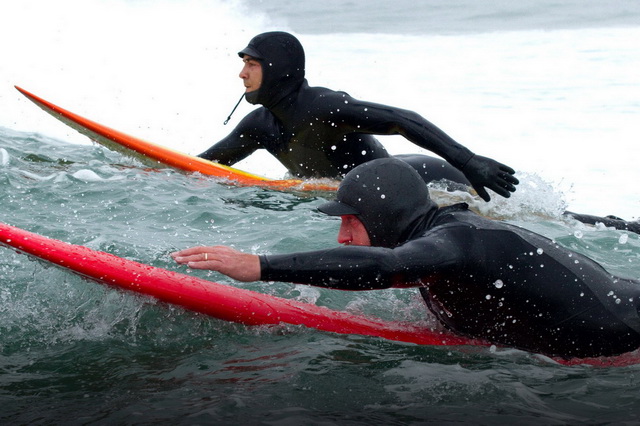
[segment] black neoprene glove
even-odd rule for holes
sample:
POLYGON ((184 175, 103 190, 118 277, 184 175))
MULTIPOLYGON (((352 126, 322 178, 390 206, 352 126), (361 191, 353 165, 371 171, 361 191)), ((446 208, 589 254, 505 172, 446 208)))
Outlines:
POLYGON ((461 169, 465 176, 470 182, 480 197, 487 202, 490 201, 490 197, 485 188, 491 189, 498 194, 506 198, 510 198, 511 192, 515 192, 519 180, 514 175, 515 171, 511 168, 492 159, 474 154, 461 169))

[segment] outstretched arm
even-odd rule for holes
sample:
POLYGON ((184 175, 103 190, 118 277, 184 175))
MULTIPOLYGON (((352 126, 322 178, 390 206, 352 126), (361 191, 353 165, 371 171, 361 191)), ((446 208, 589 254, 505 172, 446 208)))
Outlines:
POLYGON ((366 290, 392 287, 390 275, 382 272, 386 262, 380 262, 379 256, 371 256, 371 251, 384 251, 388 249, 378 249, 349 247, 346 252, 344 247, 326 250, 279 255, 261 256, 244 253, 226 246, 197 246, 170 254, 176 262, 194 269, 212 270, 228 276, 233 279, 244 282, 261 280, 270 281, 281 281, 315 285, 323 287, 352 290, 366 290), (345 258, 345 253, 351 254, 345 258))
POLYGON ((226 246, 194 247, 170 254, 177 263, 186 265, 194 269, 205 269, 219 272, 239 281, 276 281, 289 282, 343 290, 370 290, 394 287, 410 287, 419 285, 418 279, 435 272, 439 265, 449 265, 452 258, 460 251, 454 250, 438 251, 435 247, 442 247, 442 241, 436 241, 427 249, 424 243, 409 243, 395 249, 377 247, 345 246, 324 250, 276 255, 256 255, 244 253, 226 246), (423 256, 426 251, 431 256, 423 256))
POLYGON ((351 255, 348 259, 339 254, 345 249, 341 247, 335 249, 285 255, 261 256, 245 253, 226 246, 198 246, 171 253, 171 257, 178 263, 194 269, 206 269, 218 272, 239 281, 283 281, 349 290, 367 290, 390 287, 392 283, 382 279, 380 269, 382 265, 369 255, 367 249, 350 247, 351 255), (341 265, 346 261, 347 265, 341 265))
POLYGON ((398 108, 357 100, 349 97, 347 102, 339 108, 339 118, 338 123, 351 131, 362 133, 381 134, 399 134, 421 147, 429 150, 442 157, 455 167, 462 171, 477 192, 486 202, 491 198, 485 189, 490 189, 504 197, 509 197, 516 189, 515 185, 519 183, 512 168, 487 157, 476 155, 465 147, 457 142, 436 126, 415 112, 398 108))

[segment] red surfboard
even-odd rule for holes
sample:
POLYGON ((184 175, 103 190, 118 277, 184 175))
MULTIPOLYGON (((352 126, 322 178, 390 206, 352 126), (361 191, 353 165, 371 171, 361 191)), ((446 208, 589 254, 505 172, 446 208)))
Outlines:
POLYGON ((303 326, 329 332, 381 337, 385 339, 423 345, 486 345, 480 341, 457 336, 406 323, 385 321, 332 310, 328 308, 273 296, 221 284, 128 260, 111 254, 41 236, 0 222, 0 244, 53 264, 97 282, 151 296, 157 299, 224 320, 251 325, 273 325, 283 323, 303 326))
POLYGON ((134 158, 146 165, 154 168, 166 166, 187 172, 198 172, 202 174, 222 178, 230 182, 241 185, 265 187, 280 190, 311 191, 336 191, 338 183, 334 181, 305 181, 297 179, 274 180, 173 150, 126 134, 83 117, 60 107, 37 96, 15 85, 15 88, 49 114, 91 139, 91 140, 108 148, 134 158))
MULTIPOLYGON (((32 233, 0 222, 0 245, 7 247, 48 262, 100 283, 150 296, 167 303, 173 304, 220 319, 250 325, 274 325, 283 323, 304 326, 328 332, 379 337, 384 339, 421 345, 454 346, 468 345, 489 347, 489 343, 480 340, 462 337, 404 322, 387 321, 356 315, 298 301, 281 298, 217 283, 140 263, 78 245, 74 245, 32 233)), ((640 364, 640 350, 613 357, 561 359, 555 358, 551 360, 566 365, 592 365, 602 367, 616 367, 640 364)))

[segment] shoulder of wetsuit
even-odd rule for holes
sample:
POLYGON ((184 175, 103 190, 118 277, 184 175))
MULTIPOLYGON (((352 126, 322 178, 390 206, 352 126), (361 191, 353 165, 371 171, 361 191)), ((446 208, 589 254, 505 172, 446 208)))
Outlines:
MULTIPOLYGON (((326 107, 337 106, 344 103, 345 98, 344 94, 324 87, 306 87, 305 89, 298 92, 300 101, 314 105, 326 107)), ((351 99, 347 94, 347 99, 351 99)))
POLYGON ((436 227, 448 222, 457 222, 470 219, 480 218, 481 217, 469 210, 469 205, 463 202, 439 208, 432 218, 432 224, 430 228, 436 227))

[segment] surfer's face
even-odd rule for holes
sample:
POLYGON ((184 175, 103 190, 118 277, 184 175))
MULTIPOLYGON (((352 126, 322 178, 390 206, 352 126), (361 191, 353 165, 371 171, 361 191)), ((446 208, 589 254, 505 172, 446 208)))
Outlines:
POLYGON ((243 81, 245 88, 246 93, 255 91, 259 89, 261 85, 262 81, 262 67, 260 62, 256 59, 248 55, 244 55, 242 59, 244 65, 239 75, 239 76, 243 81))
POLYGON ((359 246, 369 246, 371 245, 368 233, 362 222, 354 215, 341 216, 341 226, 338 235, 337 240, 339 244, 359 246))

